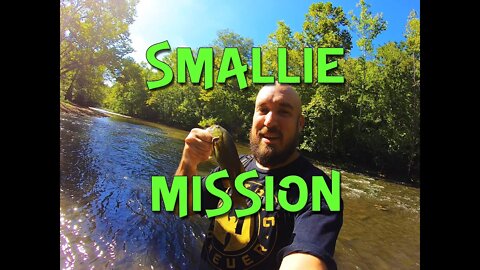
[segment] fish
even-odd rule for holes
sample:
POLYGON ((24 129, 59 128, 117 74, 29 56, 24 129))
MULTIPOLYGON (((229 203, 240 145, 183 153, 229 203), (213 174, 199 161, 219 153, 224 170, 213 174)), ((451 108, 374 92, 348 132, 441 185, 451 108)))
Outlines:
MULTIPOLYGON (((236 146, 232 137, 228 131, 219 125, 213 125, 205 129, 213 136, 212 142, 213 146, 212 153, 220 168, 227 170, 229 177, 228 182, 230 186, 230 194, 233 204, 232 210, 234 214, 234 209, 241 209, 246 208, 247 205, 244 197, 239 194, 235 187, 234 182, 237 176, 246 171, 240 160, 236 146)), ((228 215, 231 216, 232 212, 228 215)))

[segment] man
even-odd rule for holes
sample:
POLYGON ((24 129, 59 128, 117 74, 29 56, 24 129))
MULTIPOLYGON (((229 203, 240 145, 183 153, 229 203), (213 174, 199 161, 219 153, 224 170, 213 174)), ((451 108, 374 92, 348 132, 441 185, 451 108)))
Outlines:
MULTIPOLYGON (((289 269, 336 269, 336 264, 333 258, 336 240, 343 222, 343 204, 339 212, 330 211, 323 198, 321 211, 313 212, 311 208, 311 194, 309 194, 307 205, 300 212, 288 212, 277 205, 274 212, 264 212, 264 181, 267 174, 275 177, 274 191, 278 191, 278 181, 289 175, 297 175, 305 179, 310 193, 312 176, 323 176, 331 189, 331 180, 324 172, 314 166, 304 158, 296 148, 299 142, 299 137, 304 125, 304 117, 301 112, 301 101, 297 93, 288 85, 277 84, 264 86, 257 95, 250 137, 250 148, 253 155, 241 156, 246 171, 256 169, 259 177, 254 181, 247 181, 246 187, 258 194, 262 200, 261 210, 256 214, 241 218, 232 218, 228 213, 213 219, 203 247, 202 258, 214 269, 289 269)), ((194 128, 186 138, 182 158, 175 175, 185 175, 190 178, 197 173, 197 165, 210 157, 212 149, 212 136, 207 131, 194 128)), ((205 191, 202 195, 203 209, 213 209, 218 207, 219 199, 205 191)), ((298 199, 298 188, 293 184, 288 191, 288 199, 293 205, 298 199)), ((192 203, 191 190, 189 186, 188 202, 190 216, 192 203)), ((217 188, 227 190, 220 182, 217 188)))

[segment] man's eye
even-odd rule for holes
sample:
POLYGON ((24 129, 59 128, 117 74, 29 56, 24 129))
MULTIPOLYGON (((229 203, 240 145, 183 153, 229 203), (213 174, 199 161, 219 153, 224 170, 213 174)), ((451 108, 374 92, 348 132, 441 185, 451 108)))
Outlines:
POLYGON ((285 110, 281 110, 278 112, 282 115, 286 116, 290 114, 290 112, 285 110))
POLYGON ((260 108, 259 111, 261 114, 266 114, 270 111, 266 108, 260 108))

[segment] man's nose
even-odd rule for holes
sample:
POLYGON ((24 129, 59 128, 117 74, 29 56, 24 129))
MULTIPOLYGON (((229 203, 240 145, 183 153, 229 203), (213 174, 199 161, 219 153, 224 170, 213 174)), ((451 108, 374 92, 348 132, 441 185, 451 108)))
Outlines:
POLYGON ((276 125, 276 115, 275 117, 272 111, 270 111, 265 117, 264 125, 269 128, 272 127, 276 125))

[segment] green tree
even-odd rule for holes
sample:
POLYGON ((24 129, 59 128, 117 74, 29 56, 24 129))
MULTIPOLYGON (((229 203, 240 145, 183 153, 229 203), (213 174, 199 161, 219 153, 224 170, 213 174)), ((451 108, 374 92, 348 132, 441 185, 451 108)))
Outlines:
POLYGON ((415 10, 412 10, 409 15, 407 22, 405 36, 406 40, 405 43, 405 49, 409 56, 410 66, 410 70, 412 81, 411 89, 407 95, 408 103, 407 102, 410 117, 408 122, 410 132, 409 133, 408 148, 408 175, 417 179, 419 179, 419 165, 420 127, 420 21, 415 10))
POLYGON ((148 91, 146 87, 144 69, 131 58, 127 58, 122 61, 122 70, 119 71, 119 74, 114 85, 110 90, 108 97, 106 98, 105 105, 109 108, 120 113, 132 116, 143 117, 147 114, 146 109, 146 101, 148 98, 148 91))
POLYGON ((369 9, 371 6, 364 1, 366 0, 360 0, 356 6, 360 8, 360 16, 357 17, 351 10, 350 13, 353 24, 352 25, 352 30, 357 34, 358 38, 356 43, 362 53, 362 57, 366 60, 374 51, 373 41, 379 34, 387 29, 387 22, 383 18, 383 13, 376 14, 374 17, 369 9))
POLYGON ((387 22, 383 18, 383 14, 380 13, 373 16, 370 10, 370 5, 365 2, 365 0, 360 0, 356 7, 360 7, 360 14, 358 17, 351 11, 350 13, 352 21, 352 30, 357 34, 358 38, 356 43, 362 53, 360 60, 363 70, 362 86, 361 86, 359 98, 359 130, 361 130, 362 122, 361 123, 364 99, 363 95, 366 90, 367 83, 367 62, 369 58, 374 52, 373 40, 382 32, 387 29, 387 22))
MULTIPOLYGON (((303 111, 306 118, 306 124, 301 145, 301 149, 316 153, 322 153, 323 157, 328 156, 331 160, 334 156, 338 156, 341 145, 342 131, 344 124, 342 121, 343 109, 343 102, 342 97, 345 93, 345 88, 341 85, 330 85, 320 84, 313 80, 313 83, 302 83, 297 88, 301 95, 303 104, 303 111)), ((340 47, 344 49, 345 55, 349 54, 352 45, 351 40, 351 36, 348 30, 349 22, 344 12, 342 7, 335 7, 329 2, 325 3, 315 3, 310 6, 303 25, 303 32, 299 33, 295 33, 294 37, 300 43, 300 47, 303 55, 303 47, 312 48, 315 53, 317 48, 328 47, 340 47)), ((313 57, 313 74, 317 74, 318 57, 313 57)), ((341 75, 341 69, 339 67, 328 75, 341 75)), ((329 61, 339 61, 340 64, 343 57, 329 57, 329 61)))
POLYGON ((68 85, 69 100, 77 104, 88 106, 99 106, 102 102, 106 95, 106 86, 104 82, 103 75, 105 72, 105 68, 106 67, 102 66, 88 68, 84 67, 77 70, 72 76, 71 81, 68 85))
POLYGON ((411 103, 412 99, 413 81, 409 75, 412 67, 407 53, 402 49, 400 45, 390 42, 378 49, 377 59, 381 68, 378 75, 381 79, 377 85, 379 92, 379 97, 376 103, 377 107, 373 113, 380 122, 378 129, 378 133, 385 145, 383 148, 377 147, 377 156, 385 163, 380 166, 388 166, 391 171, 393 164, 406 174, 410 153, 414 152, 414 148, 419 135, 419 128, 414 126, 419 121, 414 119, 420 116, 415 110, 415 103, 411 103))
POLYGON ((128 25, 132 23, 135 12, 135 6, 139 0, 108 0, 104 1, 86 0, 60 0, 60 78, 61 88, 61 96, 68 100, 73 101, 83 100, 88 103, 98 103, 100 100, 90 100, 84 97, 96 96, 88 92, 94 91, 95 86, 90 87, 84 84, 85 80, 94 83, 101 82, 107 70, 115 75, 124 56, 131 52, 128 25), (105 73, 90 72, 91 69, 101 70, 105 73), (89 76, 97 76, 97 78, 86 78, 89 76), (84 78, 83 83, 78 80, 84 78))
MULTIPOLYGON (((200 118, 197 124, 206 125, 216 123, 222 125, 230 131, 232 135, 238 138, 246 139, 248 132, 254 103, 251 98, 255 94, 251 86, 240 90, 237 79, 234 77, 226 80, 225 84, 214 83, 213 89, 209 90, 199 90, 200 94, 199 98, 202 104, 200 118)), ((224 49, 230 47, 237 47, 243 64, 248 64, 249 67, 245 74, 248 85, 252 85, 251 72, 250 65, 251 67, 252 57, 251 53, 253 45, 253 40, 226 29, 217 32, 217 38, 211 43, 214 51, 214 78, 217 78, 221 60, 222 60, 224 49)))
POLYGON ((288 63, 287 73, 290 77, 294 75, 303 77, 303 52, 299 41, 294 36, 289 26, 283 21, 277 21, 277 30, 269 35, 266 43, 262 47, 262 56, 263 60, 262 69, 262 74, 270 76, 276 76, 278 69, 278 48, 287 48, 287 65, 288 63))
POLYGON ((420 21, 415 10, 412 10, 409 15, 406 27, 405 37, 406 39, 405 43, 407 54, 411 55, 412 61, 412 77, 414 86, 419 93, 420 87, 420 27, 420 21))
MULTIPOLYGON (((303 25, 303 31, 294 35, 301 45, 301 51, 304 47, 313 48, 315 53, 318 48, 343 48, 346 56, 348 55, 352 47, 351 36, 348 30, 349 22, 344 12, 342 7, 334 7, 330 1, 325 3, 315 3, 310 6, 305 18, 303 25)), ((304 104, 308 104, 312 96, 320 86, 314 79, 312 84, 299 84, 299 90, 304 104)), ((313 64, 313 74, 317 74, 317 66, 318 64, 317 57, 314 57, 313 64)), ((329 61, 337 60, 344 57, 329 57, 329 61)), ((331 75, 339 75, 339 69, 329 73, 331 75)))
POLYGON ((351 36, 346 28, 349 24, 347 17, 345 15, 342 7, 334 7, 330 1, 326 3, 315 3, 310 6, 308 12, 305 16, 305 20, 303 26, 303 31, 300 37, 302 44, 306 47, 318 48, 323 47, 331 48, 338 47, 343 47, 347 54, 351 49, 351 36))
POLYGON ((218 55, 222 55, 221 51, 225 48, 229 47, 238 48, 242 62, 251 64, 251 49, 253 46, 253 40, 250 38, 245 38, 229 29, 224 29, 217 32, 217 38, 212 42, 211 46, 215 48, 215 52, 214 53, 218 55))
MULTIPOLYGON (((184 129, 189 129, 196 127, 201 118, 202 112, 202 103, 200 99, 200 89, 202 88, 201 84, 197 85, 192 85, 189 80, 187 84, 179 84, 175 80, 165 88, 159 90, 149 91, 150 95, 146 103, 148 108, 153 112, 152 119, 184 129)), ((177 53, 174 48, 171 53, 165 56, 162 60, 170 66, 175 74, 177 74, 177 53)), ((146 80, 156 80, 164 76, 159 72, 157 72, 150 69, 146 69, 145 73, 146 80)), ((196 56, 196 50, 192 53, 196 56)))

